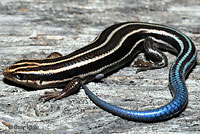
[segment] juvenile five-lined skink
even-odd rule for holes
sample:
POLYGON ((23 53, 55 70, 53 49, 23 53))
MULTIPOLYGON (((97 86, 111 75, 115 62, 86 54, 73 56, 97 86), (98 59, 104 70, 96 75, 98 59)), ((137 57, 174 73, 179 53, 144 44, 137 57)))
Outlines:
POLYGON ((56 90, 52 92, 47 92, 42 96, 40 96, 46 100, 55 99, 60 99, 69 95, 76 91, 82 86, 89 97, 96 105, 113 114, 129 120, 148 122, 162 121, 170 118, 182 112, 186 105, 188 100, 188 92, 185 83, 185 76, 192 68, 196 61, 197 53, 194 45, 190 39, 187 36, 175 29, 167 26, 156 24, 137 22, 127 22, 123 23, 115 24, 106 29, 90 44, 68 55, 63 56, 58 53, 53 53, 45 59, 33 60, 21 60, 3 70, 3 75, 8 79, 14 82, 27 86, 35 88, 42 88, 64 86, 66 87, 61 91, 56 90), (171 51, 178 56, 170 67, 169 76, 169 85, 173 98, 169 103, 157 109, 141 111, 134 111, 125 109, 109 104, 95 96, 85 85, 87 83, 96 79, 101 79, 107 74, 124 66, 132 61, 139 53, 144 52, 151 62, 151 66, 146 67, 142 67, 139 71, 164 67, 168 64, 166 56, 159 50, 171 51))

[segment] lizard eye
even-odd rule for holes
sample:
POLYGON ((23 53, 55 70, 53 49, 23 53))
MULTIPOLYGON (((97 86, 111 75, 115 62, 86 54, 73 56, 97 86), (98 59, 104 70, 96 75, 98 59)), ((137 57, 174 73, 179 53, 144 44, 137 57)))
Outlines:
POLYGON ((19 73, 20 74, 16 74, 15 77, 20 80, 23 80, 24 79, 24 75, 19 73))

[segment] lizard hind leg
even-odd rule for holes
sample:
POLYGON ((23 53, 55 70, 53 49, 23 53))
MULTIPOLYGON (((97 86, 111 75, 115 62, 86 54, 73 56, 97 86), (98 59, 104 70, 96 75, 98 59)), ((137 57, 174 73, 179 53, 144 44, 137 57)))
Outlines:
POLYGON ((168 64, 168 60, 165 54, 157 48, 158 43, 157 45, 156 41, 155 43, 151 37, 149 37, 144 40, 144 50, 145 56, 148 61, 148 62, 140 60, 136 61, 133 66, 136 67, 141 67, 135 72, 137 73, 142 71, 146 71, 149 70, 162 68, 167 66, 168 64))

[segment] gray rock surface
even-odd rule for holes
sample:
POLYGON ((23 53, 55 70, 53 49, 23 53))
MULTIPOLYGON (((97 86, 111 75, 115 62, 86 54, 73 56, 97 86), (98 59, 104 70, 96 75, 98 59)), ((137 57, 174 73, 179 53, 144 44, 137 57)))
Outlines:
MULTIPOLYGON (((104 111, 91 102, 82 89, 76 94, 55 102, 51 101, 46 103, 43 103, 37 99, 46 91, 50 91, 51 89, 28 91, 21 87, 6 82, 2 74, 2 69, 20 59, 35 58, 44 58, 51 53, 56 51, 64 54, 68 54, 88 44, 105 28, 115 23, 127 21, 137 21, 158 23, 167 25, 179 29, 191 38, 199 51, 200 47, 200 0, 162 0, 158 1, 146 0, 139 1, 135 0, 75 0, 2 0, 0 3, 0 102, 0 132, 15 133, 53 133, 57 134, 64 133, 76 134, 80 133, 93 134, 103 133, 144 134, 166 133, 187 134, 200 133, 200 88, 200 69, 198 64, 192 71, 186 81, 189 92, 189 102, 187 107, 184 112, 177 117, 164 122, 154 123, 142 123, 125 120, 104 111)), ((87 85, 96 95, 110 103, 129 109, 141 110, 155 108, 165 104, 171 100, 171 95, 168 86, 168 76, 170 65, 175 58, 172 54, 167 54, 169 58, 169 66, 165 68, 157 70, 152 70, 136 74, 136 68, 130 67, 126 67, 96 83, 92 82, 87 85)))

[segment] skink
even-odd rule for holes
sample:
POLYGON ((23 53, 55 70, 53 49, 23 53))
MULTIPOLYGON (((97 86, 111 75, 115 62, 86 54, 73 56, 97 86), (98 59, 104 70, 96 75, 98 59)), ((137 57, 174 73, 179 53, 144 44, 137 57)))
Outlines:
POLYGON ((167 26, 157 24, 137 22, 127 22, 123 23, 115 24, 106 29, 90 44, 68 55, 63 56, 58 53, 53 53, 45 59, 31 60, 21 60, 3 70, 3 75, 8 79, 14 82, 27 86, 35 88, 41 88, 65 86, 63 90, 61 91, 56 90, 52 92, 47 92, 42 96, 46 101, 52 99, 60 99, 69 95, 76 91, 82 86, 88 96, 96 105, 113 114, 130 120, 145 122, 153 122, 165 120, 175 116, 176 115, 181 113, 187 104, 188 100, 188 92, 185 83, 185 77, 192 68, 196 61, 197 53, 194 45, 190 39, 187 36, 175 29, 167 26), (169 73, 169 85, 173 98, 169 103, 161 107, 152 110, 138 111, 124 109, 107 103, 96 96, 85 86, 85 84, 96 79, 100 79, 111 72, 120 68, 131 62, 139 53, 144 52, 151 62, 151 66, 146 67, 142 67, 139 71, 164 67, 167 65, 167 60, 165 55, 160 50, 170 51, 177 55, 176 59, 171 65, 169 73))

